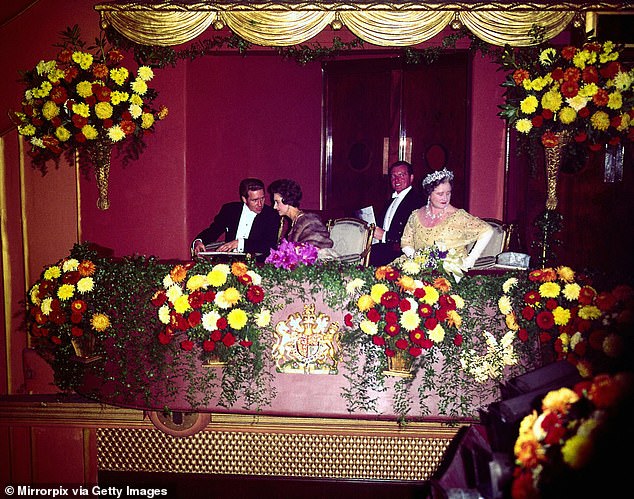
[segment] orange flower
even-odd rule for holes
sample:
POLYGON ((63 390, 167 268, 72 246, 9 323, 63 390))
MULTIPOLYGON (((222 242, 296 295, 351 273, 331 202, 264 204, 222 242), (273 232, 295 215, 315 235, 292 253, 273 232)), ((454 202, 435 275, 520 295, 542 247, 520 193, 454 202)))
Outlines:
POLYGON ((79 274, 83 277, 87 277, 93 275, 96 269, 95 265, 92 261, 88 260, 84 260, 79 264, 78 268, 79 274))
POLYGON ((247 265, 243 262, 242 262, 237 261, 232 263, 231 268, 231 273, 237 277, 241 277, 243 275, 247 273, 248 269, 247 265))
POLYGON ((379 280, 385 280, 387 273, 391 270, 391 266, 381 266, 376 269, 375 273, 375 277, 379 280))
POLYGON ((448 293, 451 289, 451 284, 446 278, 442 277, 439 277, 435 279, 433 283, 433 287, 444 293, 448 293))
POLYGON ((170 271, 170 276, 172 280, 176 283, 182 282, 185 278, 187 273, 186 269, 181 265, 179 264, 180 265, 175 265, 173 269, 170 271))

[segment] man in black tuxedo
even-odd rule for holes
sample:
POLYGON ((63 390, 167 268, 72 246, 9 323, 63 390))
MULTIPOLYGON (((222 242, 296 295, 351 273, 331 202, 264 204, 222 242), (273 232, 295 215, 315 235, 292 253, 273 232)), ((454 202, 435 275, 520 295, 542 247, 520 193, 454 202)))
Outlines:
POLYGON ((370 264, 374 266, 386 265, 402 254, 400 243, 404 228, 411 213, 423 205, 423 195, 412 187, 414 178, 412 165, 405 161, 397 161, 389 167, 388 174, 393 191, 392 198, 386 204, 377 217, 374 235, 375 240, 370 253, 370 264))
POLYGON ((258 255, 258 260, 264 260, 272 248, 276 247, 279 224, 279 214, 265 203, 265 186, 261 180, 253 178, 246 178, 240 182, 239 191, 241 202, 231 202, 224 204, 210 225, 197 235, 192 245, 194 256, 205 249, 205 245, 216 241, 224 233, 224 242, 215 251, 226 252, 235 251, 258 255))

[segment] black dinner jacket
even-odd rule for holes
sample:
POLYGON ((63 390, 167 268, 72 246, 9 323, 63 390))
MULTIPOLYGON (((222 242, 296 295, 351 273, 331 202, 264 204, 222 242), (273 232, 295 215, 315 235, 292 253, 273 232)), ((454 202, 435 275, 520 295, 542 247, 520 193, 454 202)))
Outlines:
MULTIPOLYGON (((263 211, 257 214, 253 222, 249 236, 245 241, 244 246, 245 253, 261 253, 265 255, 270 254, 270 249, 276 247, 279 224, 279 214, 268 205, 264 205, 263 211)), ((195 239, 200 239, 205 245, 216 241, 224 233, 224 241, 230 241, 235 240, 238 226, 244 203, 236 201, 224 204, 209 226, 198 234, 195 239)))
MULTIPOLYGON (((400 245, 401 238, 406 224, 412 212, 423 205, 423 196, 421 192, 412 187, 399 205, 392 219, 389 231, 386 232, 385 243, 395 243, 400 245)), ((382 227, 388 209, 392 201, 391 197, 381 211, 377 220, 377 224, 382 227)))

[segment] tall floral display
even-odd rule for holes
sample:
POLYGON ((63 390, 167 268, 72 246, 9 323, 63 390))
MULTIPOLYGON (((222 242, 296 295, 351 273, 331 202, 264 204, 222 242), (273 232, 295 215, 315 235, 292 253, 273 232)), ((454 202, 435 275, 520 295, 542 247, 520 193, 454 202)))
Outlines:
POLYGON ((558 174, 565 155, 575 153, 583 158, 588 151, 599 151, 622 146, 625 142, 634 140, 634 70, 622 64, 620 49, 612 42, 590 41, 579 47, 569 45, 559 49, 551 46, 525 49, 506 48, 501 59, 501 68, 509 72, 502 86, 506 89, 504 103, 499 114, 518 133, 521 141, 528 144, 531 155, 539 148, 544 149, 547 187, 546 211, 537 223, 543 235, 540 245, 542 249, 541 259, 544 266, 553 241, 553 236, 561 227, 561 221, 556 211, 558 174))
POLYGON ((137 158, 144 148, 143 136, 154 131, 155 122, 167 116, 167 107, 155 108, 153 103, 158 93, 147 85, 155 75, 149 66, 140 66, 134 71, 124 65, 124 54, 116 48, 108 47, 103 35, 89 48, 81 39, 77 25, 61 33, 61 49, 54 60, 42 60, 31 70, 24 72, 22 79, 26 85, 21 111, 14 113, 19 133, 29 141, 29 152, 34 166, 45 174, 48 160, 58 160, 63 153, 68 153, 70 160, 75 152, 79 153, 82 168, 92 164, 99 189, 98 207, 106 210, 109 206, 107 193, 111 151, 114 146, 122 153, 124 163, 137 158))

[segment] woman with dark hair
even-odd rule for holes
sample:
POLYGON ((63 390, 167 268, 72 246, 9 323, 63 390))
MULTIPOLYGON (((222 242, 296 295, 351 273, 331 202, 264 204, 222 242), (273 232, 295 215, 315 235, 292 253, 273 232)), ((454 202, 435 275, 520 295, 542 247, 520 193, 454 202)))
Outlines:
POLYGON ((313 213, 306 213, 299 209, 300 202, 302 198, 302 190, 298 183, 289 179, 280 179, 271 183, 268 189, 274 209, 278 211, 279 215, 288 217, 291 222, 291 227, 285 238, 288 242, 308 243, 320 249, 332 248, 334 244, 325 225, 317 214, 313 213))
POLYGON ((412 212, 404 229, 401 241, 402 250, 404 254, 410 257, 414 255, 416 250, 431 246, 436 243, 442 244, 448 249, 455 249, 459 256, 463 257, 463 268, 471 269, 493 235, 493 230, 488 223, 450 204, 454 176, 452 171, 443 168, 426 176, 421 184, 427 196, 427 204, 412 212), (471 252, 467 252, 468 245, 475 242, 471 252))

